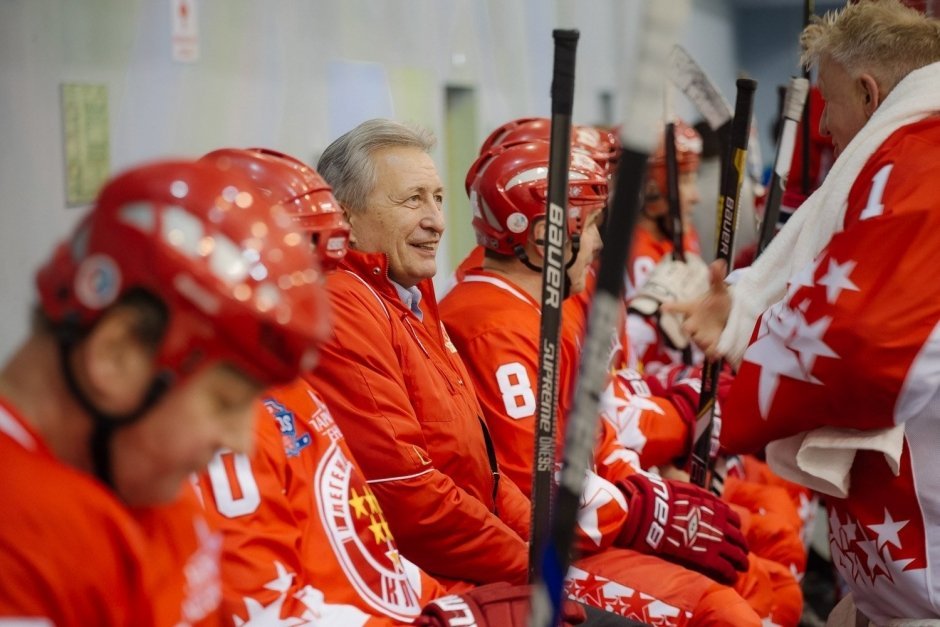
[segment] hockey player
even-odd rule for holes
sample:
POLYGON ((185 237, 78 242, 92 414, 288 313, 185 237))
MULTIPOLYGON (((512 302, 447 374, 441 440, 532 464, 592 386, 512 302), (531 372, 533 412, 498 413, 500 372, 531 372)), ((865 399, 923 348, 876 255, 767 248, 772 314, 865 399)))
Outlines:
POLYGON ((696 297, 707 290, 707 269, 700 256, 700 245, 690 217, 699 199, 697 176, 703 139, 694 128, 679 120, 675 123, 676 155, 679 177, 679 197, 681 217, 684 227, 684 244, 685 263, 675 260, 666 190, 666 163, 665 148, 662 141, 648 163, 648 177, 641 211, 627 265, 625 299, 631 311, 628 321, 631 360, 629 365, 650 374, 683 362, 683 352, 689 345, 689 340, 681 329, 681 320, 660 313, 658 305, 666 299, 687 299, 696 297))
POLYGON ((890 0, 854 3, 808 25, 802 33, 803 61, 818 65, 819 84, 825 104, 819 131, 832 137, 836 159, 824 183, 794 214, 760 258, 741 275, 731 293, 714 273, 712 291, 700 302, 674 307, 690 316, 685 326, 707 351, 742 362, 726 411, 724 443, 735 450, 752 450, 769 443, 768 456, 780 469, 795 469, 794 458, 816 449, 823 462, 787 476, 827 493, 833 561, 848 584, 857 609, 877 625, 904 618, 937 619, 940 599, 932 583, 938 576, 930 538, 938 524, 933 462, 938 431, 938 385, 935 349, 940 312, 940 286, 932 271, 940 226, 934 187, 940 161, 940 23, 890 0), (839 453, 828 445, 851 435, 843 467, 836 467, 839 453), (822 426, 852 431, 819 431, 822 426))
MULTIPOLYGON (((469 269, 460 284, 442 301, 442 314, 460 353, 465 357, 483 407, 486 420, 494 435, 498 460, 519 486, 531 486, 536 403, 533 384, 537 375, 541 250, 547 181, 548 143, 536 143, 498 146, 480 158, 472 168, 478 173, 471 187, 474 227, 479 241, 487 250, 483 268, 469 269)), ((722 580, 734 582, 717 567, 723 555, 721 547, 715 555, 701 537, 691 544, 664 542, 656 549, 631 542, 629 529, 643 528, 641 511, 631 499, 648 475, 637 473, 638 457, 618 444, 605 423, 596 454, 598 468, 585 493, 580 532, 593 541, 580 543, 581 549, 595 554, 612 546, 628 547, 665 556, 722 580)), ((587 268, 599 248, 599 235, 596 222, 606 202, 606 175, 596 164, 574 153, 569 172, 569 232, 580 239, 580 252, 568 271, 572 293, 583 291, 587 268)), ((656 589, 672 565, 649 559, 643 566, 631 564, 632 583, 647 593, 690 608, 711 606, 704 588, 690 583, 673 599, 674 588, 656 589)), ((559 413, 562 434, 579 358, 580 320, 576 316, 563 321, 560 364, 559 413)), ((707 526, 728 525, 723 534, 730 541, 737 533, 736 514, 723 523, 718 520, 728 510, 724 503, 690 485, 666 481, 680 502, 683 498, 704 499, 701 511, 715 512, 716 520, 701 521, 707 526)), ((668 427, 670 419, 680 422, 675 410, 668 402, 645 398, 646 408, 659 409, 650 430, 668 427)), ((752 601, 769 615, 773 611, 756 592, 752 601)), ((692 437, 682 438, 674 457, 688 450, 692 437)), ((678 579, 695 581, 695 574, 679 569, 678 579)), ((798 589, 796 606, 788 620, 794 624, 799 615, 798 589)), ((797 588, 787 572, 781 587, 797 588)), ((687 434, 690 430, 680 423, 678 429, 687 434)), ((671 529, 678 531, 682 525, 677 521, 671 529)))
POLYGON ((37 279, 39 301, 31 333, 0 372, 0 456, 4 460, 0 490, 4 514, 0 522, 0 617, 60 626, 194 624, 213 619, 219 602, 218 541, 204 526, 194 527, 193 509, 179 497, 189 474, 202 468, 219 448, 249 449, 254 401, 264 386, 292 380, 308 363, 323 332, 325 299, 316 284, 315 258, 286 220, 245 178, 210 164, 174 160, 138 167, 112 179, 102 190, 92 210, 40 270, 37 279))

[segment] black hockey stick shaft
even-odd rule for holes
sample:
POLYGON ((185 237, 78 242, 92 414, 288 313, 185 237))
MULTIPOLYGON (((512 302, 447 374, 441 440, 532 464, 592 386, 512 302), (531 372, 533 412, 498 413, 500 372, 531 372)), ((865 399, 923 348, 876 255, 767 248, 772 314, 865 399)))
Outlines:
POLYGON ((756 254, 760 255, 769 244, 777 230, 782 198, 791 166, 798 124, 803 111, 808 89, 808 81, 801 77, 792 77, 788 85, 781 114, 782 120, 778 134, 776 156, 763 218, 759 235, 756 254))
MULTIPOLYGON (((754 79, 737 79, 737 92, 731 138, 731 154, 725 168, 718 200, 720 219, 716 259, 725 261, 729 270, 731 266, 739 197, 746 164, 746 156, 756 85, 754 79)), ((712 451, 711 439, 719 379, 723 360, 706 360, 703 368, 700 401, 696 419, 696 432, 691 459, 690 476, 691 482, 701 487, 710 488, 712 451)))
POLYGON ((676 260, 685 262, 684 239, 684 229, 681 208, 678 163, 676 148, 675 121, 669 118, 666 123, 664 132, 665 154, 668 212, 670 228, 670 235, 673 246, 673 255, 676 260))
POLYGON ((567 228, 568 182, 576 52, 579 31, 555 29, 553 33, 554 45, 554 65, 551 92, 552 108, 545 236, 541 300, 541 314, 538 382, 537 423, 535 431, 531 529, 529 561, 529 581, 537 580, 540 559, 548 538, 554 489, 555 448, 560 360, 560 333, 566 268, 564 251, 567 228))
POLYGON ((654 130, 659 125, 661 104, 658 98, 667 61, 668 47, 688 6, 688 0, 645 2, 646 14, 640 32, 639 58, 635 60, 637 72, 626 93, 630 95, 623 119, 624 152, 619 162, 610 212, 605 229, 604 244, 596 289, 589 317, 572 408, 567 420, 561 476, 553 514, 550 540, 544 552, 539 581, 534 585, 529 625, 537 627, 557 625, 563 592, 564 579, 570 562, 574 533, 586 470, 590 467, 599 419, 598 401, 608 376, 608 348, 623 309, 621 297, 624 269, 638 215, 647 158, 655 144, 654 130))
MULTIPOLYGON (((678 160, 676 140, 676 125, 672 107, 670 86, 666 85, 665 105, 664 152, 666 171, 666 196, 668 211, 668 233, 673 246, 672 258, 681 262, 686 262, 684 244, 684 229, 680 191, 678 160)), ((690 366, 693 360, 691 348, 687 346, 682 352, 682 362, 690 366)))

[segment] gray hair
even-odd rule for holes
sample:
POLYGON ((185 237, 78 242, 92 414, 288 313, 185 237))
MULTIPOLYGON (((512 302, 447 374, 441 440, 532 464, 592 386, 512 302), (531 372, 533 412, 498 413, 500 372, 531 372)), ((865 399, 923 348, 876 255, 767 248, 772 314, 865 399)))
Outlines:
POLYGON ((386 119, 377 118, 362 123, 333 141, 321 155, 316 168, 322 177, 332 186, 334 195, 344 208, 352 212, 360 212, 366 208, 366 199, 376 185, 376 173, 372 157, 377 150, 393 147, 414 147, 429 153, 436 143, 434 135, 427 129, 406 125, 386 119))
POLYGON ((802 49, 801 62, 807 67, 818 64, 823 57, 829 57, 841 65, 853 78, 864 72, 871 74, 887 95, 909 72, 940 60, 940 22, 903 5, 896 0, 861 0, 840 10, 827 13, 824 17, 817 17, 801 32, 800 41, 802 49))

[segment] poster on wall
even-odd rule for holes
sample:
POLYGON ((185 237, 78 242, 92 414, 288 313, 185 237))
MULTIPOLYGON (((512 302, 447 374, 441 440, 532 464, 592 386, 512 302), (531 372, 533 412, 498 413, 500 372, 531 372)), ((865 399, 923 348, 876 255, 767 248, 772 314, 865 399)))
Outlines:
POLYGON ((171 33, 172 59, 178 62, 193 63, 199 60, 199 44, 196 5, 194 0, 171 0, 170 4, 171 12, 171 22, 172 26, 171 33))
POLYGON ((63 117, 65 166, 66 170, 66 204, 71 207, 89 204, 94 200, 100 188, 110 174, 110 148, 108 94, 107 86, 103 84, 67 83, 61 85, 61 102, 63 117))

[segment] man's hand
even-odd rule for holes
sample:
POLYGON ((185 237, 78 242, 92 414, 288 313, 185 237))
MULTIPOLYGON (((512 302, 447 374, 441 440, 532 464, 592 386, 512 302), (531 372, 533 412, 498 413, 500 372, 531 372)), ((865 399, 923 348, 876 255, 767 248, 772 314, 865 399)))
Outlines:
POLYGON ((673 314, 685 318, 682 329, 703 352, 708 359, 715 359, 721 356, 717 350, 718 342, 730 315, 731 307, 731 295, 724 281, 727 271, 727 264, 719 259, 709 266, 710 289, 704 296, 695 299, 662 304, 662 314, 673 314))
MULTIPOLYGON (((479 587, 462 594, 445 596, 432 601, 425 606, 414 624, 419 627, 452 627, 470 625, 481 627, 523 627, 527 625, 532 587, 523 585, 514 586, 506 583, 495 583, 479 587)), ((562 626, 578 625, 584 622, 586 617, 585 610, 580 604, 566 599, 562 604, 562 626)))
POLYGON ((628 499, 629 511, 627 520, 616 544, 623 547, 657 555, 703 573, 722 583, 731 584, 737 579, 737 571, 747 570, 747 545, 740 528, 740 517, 715 496, 693 485, 669 480, 641 471, 622 480, 618 485, 628 499))

